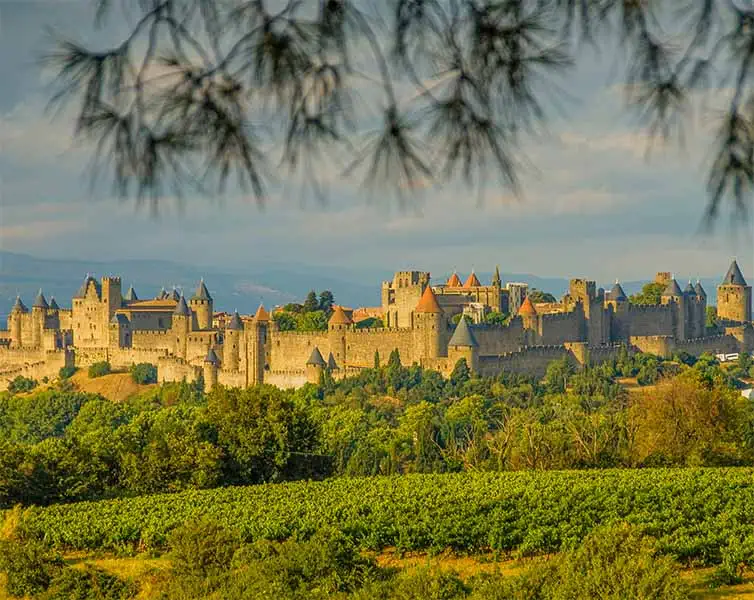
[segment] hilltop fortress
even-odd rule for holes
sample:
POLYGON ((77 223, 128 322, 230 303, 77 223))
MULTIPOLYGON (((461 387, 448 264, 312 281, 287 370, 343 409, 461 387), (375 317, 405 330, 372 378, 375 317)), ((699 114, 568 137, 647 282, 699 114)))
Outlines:
POLYGON ((595 363, 614 357, 621 346, 667 357, 680 350, 691 354, 753 351, 752 291, 734 260, 717 291, 718 326, 712 331, 705 327, 707 296, 700 283, 682 288, 668 273, 659 273, 656 280, 664 286, 660 305, 632 305, 618 282, 609 292, 597 288, 594 281, 574 278, 560 303, 533 304, 524 284, 502 284, 498 269, 489 285, 483 285, 473 273, 463 283, 455 273, 445 284, 433 285, 427 272, 403 271, 381 285, 381 307, 361 311, 382 316, 384 328, 358 328, 353 321, 355 311, 335 306, 326 331, 305 332, 281 331, 262 305, 253 316, 215 314, 213 300, 203 280, 191 298, 163 291, 155 299, 139 299, 132 288, 123 296, 120 278, 87 276, 68 308, 60 308, 53 298, 48 303, 41 290, 29 310, 18 297, 9 317, 7 330, 0 331, 0 390, 18 375, 36 378, 55 377, 63 366, 84 367, 99 361, 109 361, 115 369, 145 362, 156 364, 160 381, 194 381, 203 376, 206 385, 248 386, 265 382, 289 388, 317 381, 325 369, 337 378, 374 366, 377 356, 384 365, 393 350, 398 350, 404 365, 415 363, 448 374, 462 357, 474 372, 492 376, 504 370, 542 376, 549 362, 566 356, 578 364, 595 363), (485 316, 491 312, 515 315, 505 324, 485 324, 485 316), (472 323, 456 317, 463 312, 472 323))

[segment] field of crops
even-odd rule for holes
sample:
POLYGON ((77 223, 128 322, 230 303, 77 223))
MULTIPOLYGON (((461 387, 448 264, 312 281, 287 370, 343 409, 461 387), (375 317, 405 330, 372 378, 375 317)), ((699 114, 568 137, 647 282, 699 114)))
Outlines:
POLYGON ((117 549, 130 544, 161 546, 170 530, 185 521, 202 516, 238 529, 247 541, 260 538, 279 539, 307 535, 326 525, 336 526, 356 539, 363 547, 375 549, 393 546, 403 550, 437 550, 447 548, 463 551, 492 550, 526 555, 555 551, 576 545, 587 533, 602 523, 621 521, 639 525, 659 540, 659 547, 683 562, 714 565, 725 547, 754 542, 754 468, 727 469, 630 470, 419 475, 280 484, 201 491, 27 509, 19 528, 27 535, 46 539, 60 547, 78 549, 117 549))

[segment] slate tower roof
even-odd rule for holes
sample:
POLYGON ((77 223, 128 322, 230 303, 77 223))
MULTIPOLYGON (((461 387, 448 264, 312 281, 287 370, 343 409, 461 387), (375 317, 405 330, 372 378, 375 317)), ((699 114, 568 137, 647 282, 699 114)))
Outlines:
POLYGON ((459 322, 449 342, 449 346, 478 347, 478 344, 467 322, 466 318, 462 317, 459 322))
POLYGON ((730 285, 747 286, 747 282, 746 282, 738 265, 736 260, 733 260, 730 266, 728 271, 725 276, 722 283, 724 285, 730 285))

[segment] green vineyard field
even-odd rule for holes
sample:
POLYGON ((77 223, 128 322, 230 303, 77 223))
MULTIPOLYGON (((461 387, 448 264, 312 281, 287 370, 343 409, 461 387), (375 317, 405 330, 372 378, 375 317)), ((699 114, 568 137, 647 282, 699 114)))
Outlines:
POLYGON ((188 520, 205 517, 239 530, 245 540, 305 537, 323 526, 335 526, 354 538, 363 548, 413 550, 496 551, 528 556, 575 547, 593 528, 608 522, 627 522, 641 527, 658 541, 659 549, 685 563, 716 564, 725 549, 754 543, 754 468, 670 469, 415 475, 262 485, 33 508, 24 511, 19 528, 23 535, 46 539, 61 548, 87 550, 118 550, 130 545, 161 547, 172 529, 188 520))

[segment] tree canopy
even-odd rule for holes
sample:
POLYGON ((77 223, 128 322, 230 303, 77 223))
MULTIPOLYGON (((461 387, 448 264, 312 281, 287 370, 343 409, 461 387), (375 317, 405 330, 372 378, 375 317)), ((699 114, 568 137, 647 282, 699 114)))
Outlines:
POLYGON ((77 102, 74 136, 92 144, 95 173, 106 167, 119 194, 156 201, 171 187, 178 192, 188 184, 202 191, 223 191, 231 174, 261 202, 279 176, 299 176, 320 197, 334 165, 338 175, 358 177, 369 186, 388 186, 399 197, 433 183, 458 182, 470 188, 490 182, 519 192, 523 142, 540 134, 557 97, 562 97, 561 76, 587 53, 616 52, 628 107, 651 141, 682 141, 697 100, 706 97, 725 102, 714 123, 716 136, 708 173, 708 217, 714 220, 724 199, 729 199, 737 214, 746 215, 754 183, 754 11, 752 3, 682 0, 393 0, 384 4, 352 0, 287 1, 151 0, 130 3, 96 0, 95 23, 128 23, 126 34, 109 48, 95 48, 57 34, 42 61, 58 75, 51 103, 77 102))

